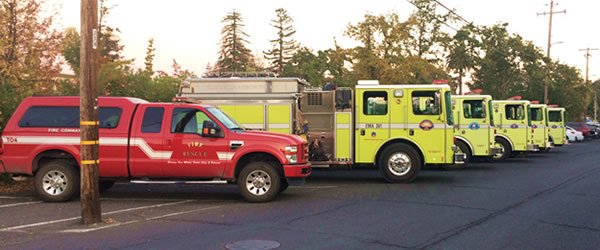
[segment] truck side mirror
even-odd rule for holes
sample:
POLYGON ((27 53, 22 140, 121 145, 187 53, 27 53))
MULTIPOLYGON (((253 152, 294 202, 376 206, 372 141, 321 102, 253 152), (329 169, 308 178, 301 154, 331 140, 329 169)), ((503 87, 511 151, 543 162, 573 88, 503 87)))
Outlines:
POLYGON ((434 102, 435 108, 435 113, 441 114, 442 109, 441 104, 441 95, 440 90, 437 90, 435 94, 434 102))
POLYGON ((213 121, 205 120, 204 122, 203 120, 203 125, 202 134, 200 134, 204 137, 215 137, 213 138, 223 137, 222 135, 222 131, 220 127, 216 125, 213 121))

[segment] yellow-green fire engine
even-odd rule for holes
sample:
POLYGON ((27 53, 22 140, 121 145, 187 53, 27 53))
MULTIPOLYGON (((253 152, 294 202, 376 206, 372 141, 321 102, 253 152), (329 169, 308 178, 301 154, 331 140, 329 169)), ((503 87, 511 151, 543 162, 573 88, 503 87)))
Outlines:
POLYGON ((496 147, 502 148, 502 154, 497 154, 491 159, 498 161, 506 159, 510 156, 520 152, 535 151, 539 151, 539 146, 533 143, 531 130, 532 124, 530 113, 530 102, 526 100, 514 100, 519 98, 515 98, 512 100, 492 100, 492 106, 494 113, 494 119, 496 131, 495 140, 496 147))
POLYGON ((452 95, 452 104, 455 122, 454 129, 454 135, 456 139, 455 144, 460 152, 464 152, 466 156, 463 162, 467 163, 471 157, 491 157, 502 152, 502 148, 494 146, 495 142, 494 120, 492 113, 492 96, 488 95, 452 95))
POLYGON ((550 139, 555 146, 560 146, 568 144, 568 140, 566 136, 565 117, 565 108, 559 107, 556 105, 549 105, 547 109, 548 124, 550 133, 550 139))
POLYGON ((553 146, 549 138, 549 131, 547 115, 547 105, 541 104, 537 101, 531 101, 531 109, 532 131, 532 136, 534 144, 538 145, 540 151, 549 151, 553 146))
POLYGON ((453 117, 451 109, 451 94, 449 85, 380 85, 377 80, 359 81, 355 89, 347 88, 329 89, 313 88, 303 80, 295 78, 280 78, 267 76, 251 77, 244 75, 235 78, 205 75, 201 78, 188 79, 182 82, 178 98, 188 98, 201 101, 202 103, 216 105, 249 129, 300 135, 306 137, 309 142, 309 158, 315 167, 324 166, 364 164, 377 166, 386 180, 390 182, 411 182, 424 164, 447 164, 462 163, 463 154, 455 152, 456 148, 453 142, 453 117))

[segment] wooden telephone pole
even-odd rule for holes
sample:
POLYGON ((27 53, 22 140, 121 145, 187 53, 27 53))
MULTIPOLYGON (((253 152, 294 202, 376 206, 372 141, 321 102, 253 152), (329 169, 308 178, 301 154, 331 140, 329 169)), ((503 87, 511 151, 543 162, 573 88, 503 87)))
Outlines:
MULTIPOLYGON (((552 22, 552 18, 553 14, 557 14, 562 13, 566 14, 566 10, 559 11, 553 12, 554 2, 555 1, 551 0, 550 3, 550 11, 548 12, 537 13, 538 16, 543 15, 549 15, 549 27, 548 36, 547 53, 547 57, 550 58, 551 40, 552 22)), ((544 90, 544 104, 548 104, 549 100, 548 99, 548 80, 546 80, 544 90)), ((547 70, 547 75, 549 74, 550 68, 548 65, 547 70)))
POLYGON ((80 94, 80 130, 81 162, 80 166, 81 184, 81 212, 83 224, 92 224, 102 222, 99 195, 99 175, 98 166, 99 130, 98 97, 97 85, 98 77, 98 53, 97 49, 98 41, 98 5, 97 0, 81 0, 80 19, 81 39, 80 62, 81 77, 80 94))
MULTIPOLYGON (((588 48, 590 47, 583 49, 579 49, 579 51, 586 51, 586 54, 584 55, 586 58, 586 72, 585 83, 588 84, 589 82, 589 57, 591 57, 590 50, 598 50, 598 48, 588 48)), ((597 105, 596 90, 594 90, 594 120, 597 121, 597 105)))

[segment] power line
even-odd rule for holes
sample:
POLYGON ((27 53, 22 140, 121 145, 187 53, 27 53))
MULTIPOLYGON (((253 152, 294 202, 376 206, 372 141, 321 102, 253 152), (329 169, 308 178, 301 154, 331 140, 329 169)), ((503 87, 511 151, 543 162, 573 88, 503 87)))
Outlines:
POLYGON ((438 18, 433 14, 428 12, 417 5, 413 2, 409 0, 405 0, 414 6, 418 9, 425 12, 433 17, 438 21, 442 23, 453 30, 458 32, 458 29, 455 28, 444 21, 443 21, 438 18))
POLYGON ((467 21, 467 20, 455 12, 454 10, 447 7, 443 4, 440 2, 436 0, 434 0, 435 2, 447 10, 454 15, 467 24, 472 24, 472 22, 467 21))

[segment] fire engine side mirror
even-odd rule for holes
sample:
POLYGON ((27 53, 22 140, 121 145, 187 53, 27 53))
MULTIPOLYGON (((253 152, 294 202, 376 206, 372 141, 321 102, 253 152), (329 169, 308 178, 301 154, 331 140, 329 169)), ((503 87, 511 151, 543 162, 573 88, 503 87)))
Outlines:
POLYGON ((222 137, 222 133, 221 128, 216 125, 213 121, 205 120, 204 122, 203 120, 203 125, 202 134, 200 134, 204 137, 216 137, 214 138, 222 137))
POLYGON ((436 113, 442 113, 441 110, 442 110, 441 105, 441 95, 440 90, 437 90, 435 94, 434 102, 435 104, 436 113))

